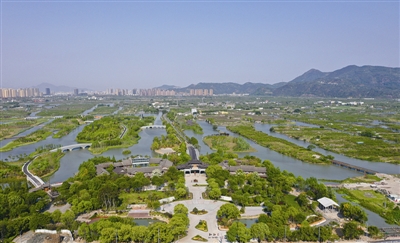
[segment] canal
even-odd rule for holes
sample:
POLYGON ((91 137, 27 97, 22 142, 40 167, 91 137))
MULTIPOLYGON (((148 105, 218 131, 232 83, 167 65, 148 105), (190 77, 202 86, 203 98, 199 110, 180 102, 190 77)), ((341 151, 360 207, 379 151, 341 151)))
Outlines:
MULTIPOLYGON (((304 178, 314 177, 322 179, 340 180, 351 177, 360 176, 361 174, 351 170, 331 165, 320 165, 305 163, 287 156, 282 155, 267 148, 261 146, 245 138, 245 139, 258 152, 246 153, 239 153, 240 158, 246 155, 252 155, 258 157, 262 160, 270 160, 273 164, 281 169, 292 173, 297 176, 301 176, 304 178)), ((139 143, 128 148, 112 149, 107 151, 99 156, 114 157, 118 160, 128 157, 121 154, 125 150, 130 150, 132 155, 142 155, 157 156, 150 148, 154 138, 166 134, 165 129, 146 129, 139 133, 140 138, 139 143)), ((60 162, 60 169, 50 177, 50 183, 62 182, 75 174, 82 162, 94 157, 88 150, 75 150, 77 151, 67 152, 60 162)), ((1 158, 5 158, 25 153, 28 154, 32 153, 37 147, 49 144, 58 144, 63 146, 77 143, 75 139, 78 133, 83 130, 84 124, 63 138, 55 139, 50 136, 46 140, 33 144, 16 148, 11 151, 0 153, 1 158)), ((392 173, 399 173, 399 166, 385 163, 363 161, 350 158, 317 148, 316 151, 325 154, 331 154, 337 159, 347 163, 367 163, 370 169, 392 173)), ((201 155, 214 152, 203 142, 203 137, 209 135, 218 133, 212 129, 212 126, 204 121, 197 121, 203 129, 204 134, 194 134, 193 131, 184 131, 188 137, 195 137, 199 142, 201 155)), ((280 137, 304 147, 308 147, 308 143, 290 138, 284 135, 276 133, 271 134, 269 130, 272 125, 255 124, 256 129, 264 132, 270 135, 280 137)), ((369 223, 383 228, 387 225, 380 216, 366 209, 369 216, 369 223)), ((155 125, 162 125, 161 113, 156 116, 155 125)), ((229 133, 233 136, 238 137, 240 136, 227 131, 226 127, 220 126, 218 130, 229 133)), ((156 114, 144 114, 147 116, 156 114)), ((31 129, 39 129, 36 127, 31 129)), ((364 167, 364 164, 359 165, 364 167)))

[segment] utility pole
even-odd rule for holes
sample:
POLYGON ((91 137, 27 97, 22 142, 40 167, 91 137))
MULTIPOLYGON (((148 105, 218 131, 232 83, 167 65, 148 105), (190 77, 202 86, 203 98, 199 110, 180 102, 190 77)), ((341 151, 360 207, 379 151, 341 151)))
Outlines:
POLYGON ((158 228, 158 243, 160 243, 160 235, 159 237, 160 232, 160 228, 158 228))
POLYGON ((320 242, 320 227, 318 227, 319 231, 318 229, 318 242, 320 242))
POLYGON ((286 242, 286 224, 284 227, 284 242, 286 242))

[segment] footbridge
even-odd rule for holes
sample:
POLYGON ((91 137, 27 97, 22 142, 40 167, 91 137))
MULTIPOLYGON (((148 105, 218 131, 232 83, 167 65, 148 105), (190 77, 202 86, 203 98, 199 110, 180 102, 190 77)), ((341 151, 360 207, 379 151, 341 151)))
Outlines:
POLYGON ((164 129, 167 127, 163 125, 151 125, 149 126, 144 126, 140 128, 142 129, 164 129))
POLYGON ((374 175, 379 172, 376 171, 361 167, 353 165, 343 162, 335 160, 332 160, 332 164, 338 166, 346 168, 353 170, 354 170, 361 173, 374 175))
POLYGON ((45 184, 40 177, 34 175, 30 172, 28 168, 30 164, 37 156, 36 155, 33 159, 25 163, 22 168, 23 173, 27 176, 27 180, 32 183, 35 188, 41 187, 41 186, 45 184))
POLYGON ((87 149, 87 148, 91 147, 91 143, 84 143, 80 144, 74 144, 61 147, 51 150, 49 151, 52 152, 56 152, 57 150, 61 150, 63 152, 67 152, 75 150, 87 149))

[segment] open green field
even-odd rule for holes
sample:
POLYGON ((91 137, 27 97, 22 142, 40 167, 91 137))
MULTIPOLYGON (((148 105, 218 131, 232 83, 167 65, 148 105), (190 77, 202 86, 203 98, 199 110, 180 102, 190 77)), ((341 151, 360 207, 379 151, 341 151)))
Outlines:
POLYGON ((389 143, 384 141, 381 139, 375 139, 370 137, 357 135, 351 135, 347 133, 335 131, 330 129, 293 126, 280 126, 274 128, 276 132, 282 133, 294 138, 301 140, 305 140, 327 150, 346 155, 347 156, 370 161, 376 161, 393 163, 398 164, 400 163, 400 144, 389 143))
POLYGON ((46 128, 53 130, 52 131, 56 130, 57 131, 53 136, 53 138, 60 138, 67 135, 72 131, 77 128, 80 125, 79 120, 73 117, 68 117, 70 118, 58 118, 46 126, 46 128))
POLYGON ((24 131, 40 124, 47 120, 48 119, 40 118, 42 119, 30 120, 19 119, 9 123, 4 124, 0 124, 0 140, 13 137, 14 136, 24 131))
POLYGON ((88 125, 78 134, 76 140, 81 143, 92 143, 90 151, 95 154, 99 154, 104 152, 111 148, 124 148, 129 147, 133 145, 138 142, 140 129, 141 127, 149 124, 154 122, 154 117, 146 117, 142 118, 134 116, 107 116, 88 125), (123 132, 126 127, 126 131, 122 137, 123 132))
POLYGON ((142 192, 121 193, 119 197, 122 202, 122 203, 119 208, 122 209, 126 209, 126 207, 130 204, 147 204, 147 202, 150 195, 153 198, 157 198, 157 200, 168 197, 166 193, 161 191, 145 191, 143 192, 142 192))
POLYGON ((358 204, 378 214, 382 217, 386 219, 388 223, 400 225, 400 209, 384 195, 378 192, 371 190, 350 190, 343 188, 338 190, 338 193, 345 194, 344 198, 350 201, 358 204))
POLYGON ((256 131, 253 126, 247 125, 243 125, 239 126, 230 126, 226 128, 231 131, 239 134, 255 142, 260 145, 280 153, 300 160, 304 162, 313 163, 330 163, 330 158, 316 152, 307 149, 287 141, 283 139, 270 136, 260 131, 256 131))
POLYGON ((229 136, 217 135, 213 135, 211 136, 207 136, 203 138, 203 140, 211 149, 216 150, 220 149, 224 151, 231 152, 253 152, 257 151, 248 144, 244 139, 239 137, 239 138, 229 136))
POLYGON ((65 103, 52 107, 53 108, 43 110, 36 115, 40 116, 74 116, 79 115, 85 111, 95 106, 97 104, 93 102, 89 102, 85 101, 87 102, 73 103, 74 102, 69 103, 65 103))
POLYGON ((60 165, 60 160, 65 154, 59 150, 60 151, 52 152, 48 152, 41 155, 34 159, 29 166, 29 170, 35 175, 41 177, 46 177, 51 175, 57 171, 59 169, 60 165))
POLYGON ((40 129, 24 137, 17 138, 17 139, 12 141, 1 148, 0 147, 0 152, 9 151, 17 147, 35 143, 45 139, 52 134, 52 132, 48 130, 42 129, 40 129))
POLYGON ((24 109, 18 108, 11 108, 9 109, 5 109, 1 110, 0 115, 0 120, 4 121, 9 119, 16 118, 24 118, 28 116, 31 112, 24 109))
POLYGON ((89 114, 92 115, 106 115, 111 114, 119 109, 120 108, 116 105, 111 106, 109 105, 100 104, 89 114))
MULTIPOLYGON (((5 145, 4 147, 0 148, 0 151, 9 151, 17 147, 35 143, 41 141, 45 139, 49 136, 55 131, 58 131, 52 136, 55 138, 59 138, 64 136, 68 134, 73 130, 79 126, 79 121, 73 117, 67 118, 60 118, 54 119, 51 123, 47 124, 40 129, 27 135, 28 136, 18 138, 5 145)), ((40 118, 37 122, 40 122, 40 118)))

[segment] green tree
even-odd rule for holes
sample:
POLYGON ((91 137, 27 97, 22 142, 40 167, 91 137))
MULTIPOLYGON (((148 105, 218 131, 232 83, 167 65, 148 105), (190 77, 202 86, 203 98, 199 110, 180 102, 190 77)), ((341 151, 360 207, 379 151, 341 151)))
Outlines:
POLYGON ((187 193, 187 191, 183 188, 178 188, 175 192, 176 197, 178 198, 182 198, 186 197, 187 193))
POLYGON ((348 239, 358 239, 363 233, 363 231, 359 226, 357 222, 351 221, 352 222, 345 223, 343 226, 343 233, 345 238, 348 239))
POLYGON ((227 219, 228 221, 231 220, 236 219, 240 216, 240 212, 238 208, 234 205, 229 203, 222 205, 218 211, 217 212, 217 217, 220 219, 227 219))
POLYGON ((188 214, 188 208, 182 204, 177 204, 174 208, 174 214, 176 214, 180 213, 186 215, 188 214))
POLYGON ((66 212, 61 215, 61 222, 70 229, 75 220, 75 215, 73 211, 71 210, 67 210, 66 212))
POLYGON ((166 223, 163 223, 159 222, 161 223, 157 223, 151 224, 148 228, 148 233, 146 237, 146 240, 150 242, 171 242, 173 239, 174 238, 170 228, 166 223))
POLYGON ((145 242, 145 240, 148 234, 148 227, 144 226, 135 226, 132 228, 131 235, 131 239, 135 242, 145 242))
POLYGON ((243 223, 239 222, 234 222, 229 228, 229 229, 227 232, 227 239, 231 242, 239 242, 239 243, 243 242, 243 243, 247 242, 251 239, 251 235, 250 230, 246 228, 246 227, 243 223))
POLYGON ((256 223, 251 226, 250 230, 252 238, 256 238, 259 242, 266 239, 270 232, 269 233, 269 228, 267 224, 263 223, 256 223))
POLYGON ((212 199, 216 200, 220 198, 221 194, 221 190, 218 188, 212 188, 208 194, 210 198, 211 199, 212 199))
POLYGON ((369 234, 370 234, 371 237, 375 237, 379 236, 380 232, 379 228, 375 226, 368 226, 368 230, 367 228, 369 234))
POLYGON ((356 205, 352 205, 351 203, 345 202, 347 203, 342 203, 340 206, 340 211, 343 215, 344 217, 353 219, 361 223, 367 221, 367 215, 365 211, 360 207, 356 205))

